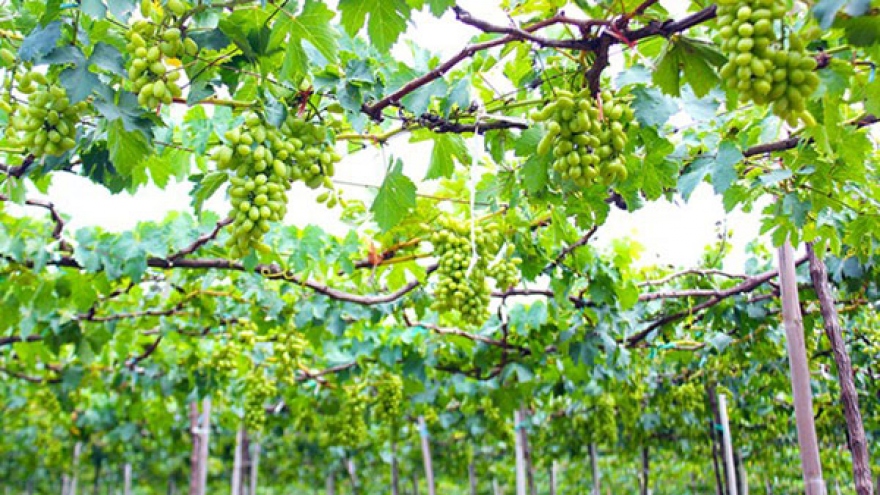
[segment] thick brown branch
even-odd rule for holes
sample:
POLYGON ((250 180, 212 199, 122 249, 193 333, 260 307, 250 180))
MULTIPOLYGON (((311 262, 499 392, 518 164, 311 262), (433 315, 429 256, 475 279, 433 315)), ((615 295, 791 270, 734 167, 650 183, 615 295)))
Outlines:
POLYGON ((458 6, 454 6, 453 10, 458 21, 476 28, 486 33, 495 33, 508 35, 515 40, 526 41, 530 41, 543 47, 567 49, 582 47, 582 43, 575 40, 556 40, 537 36, 528 31, 522 29, 515 26, 500 26, 475 18, 465 10, 458 6))
MULTIPOLYGON (((783 140, 753 146, 743 151, 744 157, 749 157, 766 154, 774 152, 790 150, 795 148, 803 143, 807 143, 808 141, 798 137, 791 137, 783 140)), ((879 121, 878 117, 869 114, 861 118, 854 122, 855 126, 860 128, 869 126, 875 124, 879 121)))
MULTIPOLYGON (((656 330, 667 324, 681 319, 704 310, 717 304, 727 298, 752 291, 778 276, 778 270, 771 270, 758 275, 750 277, 741 283, 731 288, 711 293, 711 298, 687 310, 662 317, 649 325, 641 331, 626 338, 626 343, 632 347, 648 337, 656 330)), ((639 300, 651 300, 652 293, 640 295, 639 300)), ((795 263, 799 265, 807 261, 807 256, 798 259, 795 263)))
POLYGON ((197 239, 189 246, 168 257, 168 260, 175 261, 194 253, 199 249, 216 238, 224 227, 232 223, 233 219, 231 216, 218 222, 212 231, 201 236, 197 239))
POLYGON ((695 275, 705 277, 714 276, 718 276, 735 279, 747 279, 749 275, 739 274, 734 274, 714 269, 689 269, 680 272, 674 273, 660 279, 646 281, 639 284, 639 287, 646 287, 663 285, 677 278, 678 278, 690 275, 695 275))
MULTIPOLYGON (((497 39, 467 46, 458 53, 432 70, 419 77, 412 80, 389 95, 371 104, 364 104, 362 108, 363 112, 376 121, 382 121, 382 113, 384 109, 399 102, 403 97, 441 77, 461 62, 472 57, 478 52, 519 40, 516 36, 508 35, 497 39)), ((561 18, 554 17, 525 27, 523 31, 531 33, 548 26, 561 22, 561 18)))
MULTIPOLYGON (((65 223, 59 212, 57 210, 52 202, 36 199, 25 199, 25 205, 33 206, 45 209, 49 212, 55 226, 52 233, 52 237, 58 240, 61 240, 61 235, 64 229, 65 223)), ((9 201, 9 197, 0 193, 0 201, 9 201)))
POLYGON ((15 378, 20 379, 27 381, 31 383, 39 384, 52 383, 52 384, 61 382, 61 379, 56 377, 51 378, 47 377, 40 377, 29 375, 12 370, 4 367, 0 367, 0 373, 4 373, 15 378))
POLYGON ((24 176, 35 161, 35 155, 28 155, 24 160, 22 164, 17 166, 12 166, 8 165, 0 164, 0 171, 12 177, 16 178, 20 178, 24 176))
POLYGON ((0 338, 0 347, 6 346, 21 342, 35 342, 43 340, 42 336, 36 335, 29 335, 28 337, 24 338, 17 336, 13 336, 0 338))
MULTIPOLYGON (((364 305, 377 305, 395 301, 422 285, 418 280, 414 279, 394 292, 381 295, 367 295, 355 294, 330 287, 325 284, 315 281, 302 278, 291 271, 285 270, 277 265, 260 264, 255 267, 253 272, 265 277, 273 279, 281 279, 289 281, 335 300, 364 305)), ((147 266, 160 269, 182 269, 205 270, 211 269, 243 272, 247 270, 241 262, 221 259, 181 259, 176 261, 163 258, 147 258, 147 266)), ((49 265, 80 269, 83 269, 74 258, 69 256, 64 256, 48 261, 49 265)), ((33 263, 27 262, 26 266, 32 267, 33 263)))
POLYGON ((145 348, 145 349, 142 353, 131 358, 126 362, 126 366, 130 369, 134 368, 136 365, 146 359, 155 352, 158 348, 164 336, 160 335, 155 341, 145 348))
POLYGON ((558 266, 563 262, 565 258, 572 254, 575 250, 589 243, 589 242, 598 230, 598 226, 594 226, 577 241, 568 246, 559 253, 555 259, 544 268, 544 272, 547 272, 553 268, 558 266))

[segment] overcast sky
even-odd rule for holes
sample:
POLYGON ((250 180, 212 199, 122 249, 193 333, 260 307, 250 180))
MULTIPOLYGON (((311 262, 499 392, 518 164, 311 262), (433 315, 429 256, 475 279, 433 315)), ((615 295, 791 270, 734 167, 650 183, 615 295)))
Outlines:
MULTIPOLYGON (((733 251, 727 262, 727 269, 740 270, 744 261, 743 244, 757 237, 758 225, 755 215, 733 214, 725 218, 720 198, 713 195, 710 187, 700 187, 686 205, 658 202, 634 213, 615 211, 596 239, 601 243, 622 235, 632 237, 645 246, 644 262, 690 266, 696 264, 705 246, 714 242, 717 231, 716 222, 725 221, 734 230, 733 251)), ((141 220, 160 220, 171 210, 189 210, 189 183, 172 184, 163 191, 147 186, 133 196, 125 193, 114 195, 83 178, 67 174, 56 174, 49 195, 62 212, 71 216, 70 228, 88 225, 97 225, 109 230, 118 231, 128 229, 141 220)), ((419 45, 447 57, 461 49, 477 30, 456 22, 452 13, 438 20, 427 14, 415 14, 414 27, 404 37, 419 45)), ((290 202, 287 222, 297 225, 317 224, 332 232, 343 233, 345 228, 337 220, 338 210, 330 211, 314 202, 316 193, 298 184, 289 193, 290 202)), ((382 151, 370 148, 346 158, 337 168, 337 178, 345 182, 373 185, 380 185, 385 169, 382 151)), ((403 157, 407 165, 406 170, 416 182, 423 176, 430 148, 409 144, 405 135, 393 140, 384 152, 386 157, 394 156, 403 157)), ((458 3, 476 16, 497 23, 506 23, 508 19, 490 2, 483 0, 463 0, 458 3)), ((369 200, 373 191, 362 187, 343 187, 346 196, 369 200)), ((229 205, 222 194, 217 194, 207 207, 223 215, 229 205)), ((680 17, 683 2, 666 1, 667 7, 680 17)), ((399 42, 394 53, 404 59, 408 58, 406 45, 399 42)))

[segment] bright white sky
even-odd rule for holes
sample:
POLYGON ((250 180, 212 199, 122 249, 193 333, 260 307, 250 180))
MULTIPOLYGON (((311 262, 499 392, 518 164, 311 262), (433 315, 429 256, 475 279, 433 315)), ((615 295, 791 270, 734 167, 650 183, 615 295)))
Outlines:
MULTIPOLYGON (((723 221, 733 229, 733 250, 727 260, 727 269, 740 270, 745 260, 744 244, 758 237, 758 222, 756 216, 737 213, 725 216, 719 197, 713 195, 711 188, 703 186, 696 191, 688 204, 655 203, 635 213, 629 213, 616 210, 597 237, 597 242, 604 243, 614 238, 626 236, 633 238, 645 247, 643 262, 691 266, 697 263, 705 246, 715 242, 717 233, 716 222, 723 221)), ((151 187, 144 188, 133 196, 125 193, 113 195, 83 178, 67 174, 58 174, 50 190, 50 196, 62 212, 70 216, 70 227, 97 225, 112 231, 127 230, 140 221, 163 219, 170 210, 189 210, 189 183, 172 184, 164 191, 151 187)), ((410 29, 405 38, 446 58, 460 50, 477 31, 456 21, 450 12, 439 21, 427 14, 414 15, 415 29, 410 29)), ((338 209, 331 211, 314 202, 316 193, 296 184, 289 194, 290 200, 287 222, 297 225, 316 224, 332 232, 343 233, 346 229, 337 221, 338 209)), ((373 147, 346 158, 337 168, 337 178, 346 182, 379 186, 385 170, 382 152, 373 147)), ((404 157, 407 173, 417 182, 424 174, 430 149, 422 145, 409 144, 405 135, 391 141, 385 152, 386 156, 404 157)), ((501 25, 509 21, 492 3, 481 0, 461 0, 459 4, 476 16, 501 25)), ((342 187, 345 197, 369 200, 373 191, 362 187, 342 187)), ((228 209, 227 200, 219 192, 206 207, 223 215, 228 209)), ((665 5, 677 16, 683 15, 683 2, 665 1, 665 5)), ((406 45, 400 42, 393 52, 404 60, 409 59, 406 45)))

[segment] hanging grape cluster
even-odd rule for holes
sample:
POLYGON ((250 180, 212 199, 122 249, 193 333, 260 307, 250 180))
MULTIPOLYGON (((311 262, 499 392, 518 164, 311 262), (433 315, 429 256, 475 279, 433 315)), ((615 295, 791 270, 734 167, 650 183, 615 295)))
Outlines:
POLYGON ((599 178, 606 185, 626 179, 628 174, 622 153, 627 143, 627 128, 633 121, 634 113, 628 102, 613 96, 611 92, 604 91, 594 99, 587 88, 575 94, 565 90, 556 90, 556 98, 541 110, 533 113, 531 118, 538 122, 547 122, 547 133, 538 144, 537 153, 542 156, 552 152, 554 158, 553 167, 563 181, 569 180, 580 187, 585 188, 595 184, 599 178))
POLYGON ((809 125, 816 123, 806 108, 806 102, 818 86, 819 78, 814 72, 817 66, 817 61, 806 52, 803 41, 798 34, 791 32, 786 36, 779 36, 773 23, 782 20, 787 10, 785 3, 772 0, 722 0, 718 6, 718 23, 721 27, 719 33, 723 41, 721 47, 729 59, 719 72, 730 88, 738 91, 742 101, 752 101, 758 104, 772 104, 772 111, 794 127, 800 120, 809 125))
POLYGON ((448 217, 440 217, 439 222, 441 228, 432 234, 431 239, 435 254, 438 258, 438 282, 434 294, 435 299, 432 308, 436 311, 458 311, 466 325, 479 326, 486 320, 490 294, 489 287, 486 281, 488 274, 488 260, 493 259, 499 250, 501 242, 500 232, 496 224, 474 227, 474 246, 471 242, 471 224, 448 217))
POLYGON ((520 271, 519 266, 521 263, 521 259, 508 256, 495 262, 488 270, 488 276, 495 280, 496 286, 499 290, 505 291, 517 285, 520 280, 520 271))
POLYGON ((589 438, 590 442, 597 443, 613 444, 617 439, 618 432, 617 425, 617 419, 616 402, 613 396, 609 394, 603 394, 596 397, 592 397, 586 402, 587 410, 574 416, 573 420, 575 428, 582 433, 583 437, 589 438))
POLYGON ((325 126, 312 123, 290 114, 279 129, 267 122, 255 112, 249 112, 244 115, 244 121, 241 125, 226 132, 224 136, 226 143, 212 150, 211 157, 219 170, 231 170, 234 174, 230 180, 231 186, 229 190, 232 205, 233 233, 228 243, 232 257, 237 258, 244 256, 253 248, 265 250, 261 242, 262 237, 270 228, 270 222, 282 221, 287 209, 287 198, 286 193, 292 180, 302 180, 309 188, 321 185, 332 188, 329 178, 334 173, 334 164, 342 158, 334 151, 325 126))
POLYGON ((335 164, 341 160, 341 156, 333 149, 334 141, 331 136, 327 125, 315 123, 290 113, 281 126, 281 132, 285 139, 282 143, 287 146, 282 149, 278 149, 279 158, 287 163, 290 168, 290 179, 296 181, 302 181, 308 188, 315 189, 323 185, 332 190, 333 186, 329 179, 335 172, 335 164))
POLYGON ((244 406, 245 413, 244 418, 245 425, 248 431, 253 431, 257 432, 262 430, 266 422, 266 414, 265 405, 267 401, 276 395, 277 391, 274 383, 260 370, 253 370, 246 376, 244 386, 245 405, 244 406))
POLYGON ((351 384, 344 387, 341 407, 337 413, 330 419, 328 427, 333 445, 351 448, 357 447, 365 442, 368 433, 364 415, 366 410, 367 402, 362 396, 362 384, 351 384))
POLYGON ((71 103, 64 88, 56 84, 50 83, 44 74, 37 72, 29 72, 16 76, 18 83, 18 91, 29 96, 27 104, 21 103, 14 109, 10 124, 5 131, 11 145, 25 148, 27 152, 38 158, 45 156, 59 156, 75 147, 76 128, 88 106, 87 102, 71 103))
POLYGON ((155 8, 150 1, 142 2, 141 8, 144 19, 137 20, 126 33, 127 41, 127 50, 132 56, 128 64, 128 75, 133 85, 133 90, 138 96, 138 101, 141 106, 154 109, 161 104, 170 104, 173 99, 182 96, 182 91, 178 82, 181 76, 180 58, 184 55, 195 56, 198 52, 198 46, 192 38, 185 37, 180 29, 172 26, 175 20, 186 12, 188 6, 177 0, 171 0, 166 6, 172 15, 168 16, 163 8, 155 8))
POLYGON ((307 347, 307 342, 303 337, 292 331, 284 331, 279 333, 273 347, 273 356, 277 359, 278 368, 276 375, 282 382, 288 385, 296 385, 296 374, 300 360, 304 353, 307 347))
POLYGON ((402 416, 403 388, 403 382, 400 376, 389 373, 384 373, 375 381, 374 386, 376 390, 375 403, 373 411, 378 422, 393 426, 399 422, 402 416))
POLYGON ((210 368, 217 373, 224 376, 231 374, 237 369, 239 359, 244 350, 234 341, 227 342, 217 343, 215 350, 211 356, 210 368))

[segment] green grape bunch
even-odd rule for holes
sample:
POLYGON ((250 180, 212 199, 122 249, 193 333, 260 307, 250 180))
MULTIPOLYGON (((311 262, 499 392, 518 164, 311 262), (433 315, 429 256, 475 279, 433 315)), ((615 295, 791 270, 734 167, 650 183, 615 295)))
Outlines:
POLYGON ((211 356, 210 365, 211 369, 222 375, 227 375, 232 373, 238 368, 238 361, 244 350, 234 341, 228 341, 226 342, 219 342, 215 345, 215 349, 211 356))
POLYGON ((275 357, 278 367, 276 374, 283 383, 291 386, 296 384, 296 373, 299 363, 307 348, 307 342, 302 336, 291 331, 279 333, 273 347, 273 356, 275 357))
POLYGON ((76 128, 88 107, 87 102, 71 103, 64 88, 49 81, 44 74, 37 72, 28 72, 16 76, 19 92, 28 95, 27 104, 19 103, 13 111, 10 124, 5 131, 11 145, 23 147, 27 152, 38 158, 45 156, 60 156, 76 146, 76 128))
POLYGON ((439 259, 437 272, 438 280, 434 295, 435 299, 432 308, 437 312, 457 310, 467 325, 480 326, 487 319, 490 293, 486 279, 488 275, 488 260, 494 258, 500 249, 501 237, 497 224, 474 227, 474 246, 471 242, 471 228, 469 223, 448 217, 440 217, 439 222, 441 228, 432 234, 431 239, 435 253, 439 259))
POLYGON ((497 261, 488 268, 488 276, 495 280, 496 286, 499 290, 505 291, 515 286, 519 283, 521 274, 519 267, 522 260, 518 258, 512 258, 508 257, 497 261))
POLYGON ((533 112, 532 119, 538 122, 546 122, 547 132, 536 147, 538 155, 554 154, 553 169, 563 181, 570 181, 579 187, 585 188, 596 184, 600 178, 606 186, 626 179, 628 174, 623 153, 627 143, 627 129, 633 124, 634 112, 626 100, 616 97, 609 91, 602 91, 595 99, 587 88, 575 94, 565 90, 556 90, 556 99, 539 111, 533 112))
POLYGON ((781 22, 787 11, 785 4, 772 0, 722 0, 717 7, 719 34, 723 40, 721 48, 729 60, 719 71, 730 88, 739 92, 741 101, 752 101, 759 105, 770 104, 773 112, 795 127, 801 120, 807 125, 815 125, 815 120, 806 108, 806 101, 818 87, 819 79, 815 72, 818 62, 806 52, 803 39, 796 33, 790 32, 785 36, 778 36, 774 23, 781 22))
POLYGON ((168 16, 165 10, 155 6, 148 0, 141 3, 141 9, 144 19, 138 19, 126 33, 127 42, 126 49, 132 55, 128 62, 127 70, 139 103, 142 107, 155 109, 161 104, 169 105, 174 99, 183 96, 179 81, 182 74, 180 59, 183 55, 192 56, 197 55, 199 48, 193 39, 184 35, 180 28, 172 26, 174 20, 185 13, 187 9, 186 5, 178 0, 170 0, 166 6, 172 15, 168 16))
POLYGON ((342 404, 339 410, 329 421, 328 427, 333 445, 349 448, 355 448, 361 445, 367 440, 368 432, 365 417, 367 402, 362 395, 363 386, 359 384, 350 384, 343 388, 342 404))
POLYGON ((234 173, 230 180, 231 216, 233 220, 233 234, 228 243, 231 256, 235 258, 243 257, 253 248, 263 251, 269 250, 261 241, 263 235, 270 230, 271 222, 282 221, 287 211, 287 192, 291 185, 291 181, 302 180, 309 188, 323 185, 332 189, 330 178, 334 172, 334 164, 342 158, 332 149, 325 126, 311 123, 291 114, 285 120, 279 130, 255 112, 249 111, 244 116, 244 123, 224 133, 225 143, 212 150, 211 158, 216 164, 218 170, 228 170, 234 173))
POLYGON ((393 426, 397 424, 402 417, 402 404, 404 399, 403 392, 403 382, 400 376, 389 373, 384 373, 375 381, 374 385, 376 390, 375 403, 373 411, 377 421, 381 423, 393 426))
POLYGON ((266 420, 266 411, 265 406, 266 402, 277 394, 277 390, 275 384, 260 370, 253 370, 245 377, 245 383, 244 398, 245 402, 244 407, 245 413, 244 420, 247 430, 257 432, 262 431, 265 426, 266 420))
POLYGON ((333 187, 329 179, 335 174, 335 164, 341 160, 341 156, 334 150, 334 140, 331 138, 328 125, 314 123, 290 112, 280 127, 281 132, 285 139, 285 148, 277 150, 281 159, 286 161, 290 168, 290 179, 296 181, 302 181, 308 188, 315 189, 323 185, 329 189, 333 187))

